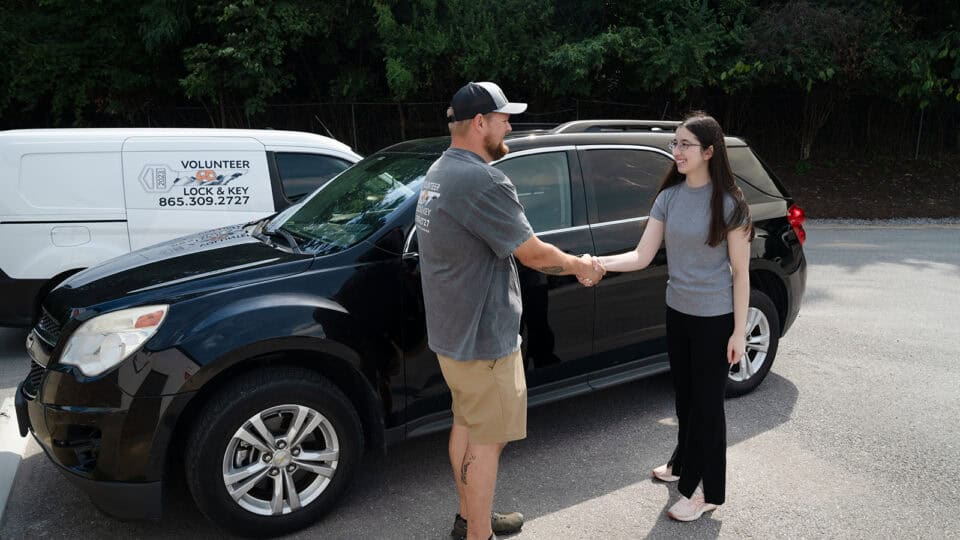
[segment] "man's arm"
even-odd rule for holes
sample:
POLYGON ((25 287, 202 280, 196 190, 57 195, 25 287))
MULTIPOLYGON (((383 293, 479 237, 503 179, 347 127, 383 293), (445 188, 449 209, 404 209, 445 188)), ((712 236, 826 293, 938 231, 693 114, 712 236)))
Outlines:
POLYGON ((587 258, 582 258, 567 254, 563 252, 551 244, 542 242, 535 234, 520 245, 513 254, 523 265, 543 273, 553 275, 575 275, 591 280, 594 284, 602 278, 602 272, 595 270, 591 260, 587 258))

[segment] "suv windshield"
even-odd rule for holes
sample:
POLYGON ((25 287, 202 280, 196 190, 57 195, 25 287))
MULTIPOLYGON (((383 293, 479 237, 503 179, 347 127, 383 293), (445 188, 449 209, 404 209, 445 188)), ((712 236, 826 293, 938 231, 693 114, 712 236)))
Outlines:
POLYGON ((389 217, 405 200, 417 196, 422 179, 437 156, 418 154, 377 154, 361 161, 341 174, 316 192, 293 213, 283 212, 268 225, 268 230, 281 230, 289 233, 299 240, 301 249, 320 254, 330 254, 349 248, 364 240, 384 225, 389 217))

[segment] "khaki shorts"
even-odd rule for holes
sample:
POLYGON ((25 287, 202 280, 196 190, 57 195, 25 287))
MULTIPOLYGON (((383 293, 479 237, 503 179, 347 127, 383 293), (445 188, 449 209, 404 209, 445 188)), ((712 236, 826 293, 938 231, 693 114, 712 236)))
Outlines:
POLYGON ((452 409, 455 424, 468 427, 470 444, 497 444, 526 438, 527 391, 521 352, 519 351, 495 360, 479 360, 459 361, 443 355, 437 354, 442 373, 452 394, 452 409))

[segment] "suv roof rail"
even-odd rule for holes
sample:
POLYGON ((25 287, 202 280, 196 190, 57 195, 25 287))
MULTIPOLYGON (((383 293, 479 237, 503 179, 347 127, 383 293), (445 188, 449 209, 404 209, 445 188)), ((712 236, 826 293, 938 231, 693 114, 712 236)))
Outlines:
POLYGON ((561 125, 560 123, 552 122, 510 122, 515 131, 549 130, 551 130, 561 125))
POLYGON ((678 121, 652 120, 579 120, 565 123, 553 129, 551 133, 572 133, 595 132, 623 132, 646 131, 673 131, 682 123, 678 121))

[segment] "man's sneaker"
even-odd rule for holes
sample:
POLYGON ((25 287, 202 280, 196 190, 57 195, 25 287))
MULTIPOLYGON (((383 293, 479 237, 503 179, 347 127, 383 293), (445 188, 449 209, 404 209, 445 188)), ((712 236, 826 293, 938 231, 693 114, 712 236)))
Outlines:
POLYGON ((672 470, 672 466, 669 464, 664 464, 657 467, 652 471, 652 476, 664 482, 673 482, 678 481, 680 477, 673 474, 672 470))
POLYGON ((703 493, 698 486, 690 499, 683 497, 668 510, 668 516, 674 520, 686 522, 693 521, 699 518, 705 513, 716 509, 717 505, 705 502, 703 493))
MULTIPOLYGON (((491 527, 494 534, 512 534, 520 531, 524 523, 524 518, 522 514, 518 512, 513 512, 505 514, 497 512, 493 512, 491 518, 491 527)), ((462 539, 466 537, 467 533, 467 521, 458 513, 455 518, 453 529, 451 532, 451 537, 457 539, 462 539)))

